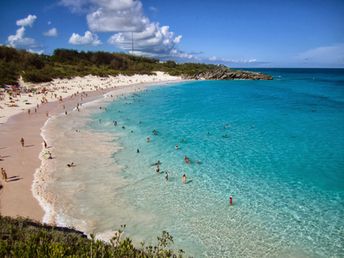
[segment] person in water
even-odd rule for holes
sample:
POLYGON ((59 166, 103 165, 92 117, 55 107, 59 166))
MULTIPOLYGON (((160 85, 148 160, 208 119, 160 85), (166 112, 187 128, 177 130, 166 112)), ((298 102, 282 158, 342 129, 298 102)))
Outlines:
POLYGON ((232 205, 233 205, 233 200, 232 195, 230 195, 229 200, 229 204, 232 205))
POLYGON ((189 164, 190 163, 190 159, 186 156, 184 156, 184 159, 185 163, 189 164))
POLYGON ((150 142, 150 137, 147 137, 146 140, 148 142, 150 142))
POLYGON ((157 164, 156 171, 158 173, 160 173, 160 168, 159 164, 157 164))
POLYGON ((157 162, 152 164, 151 166, 154 166, 161 165, 161 163, 159 159, 157 162))
POLYGON ((165 180, 168 181, 169 177, 167 170, 165 173, 165 180))
POLYGON ((180 149, 179 148, 178 144, 176 144, 175 147, 176 150, 180 149))
POLYGON ((140 151, 141 150, 137 149, 137 153, 140 153, 140 151))
POLYGON ((183 174, 182 179, 182 183, 185 184, 186 184, 187 178, 186 179, 186 174, 183 174))

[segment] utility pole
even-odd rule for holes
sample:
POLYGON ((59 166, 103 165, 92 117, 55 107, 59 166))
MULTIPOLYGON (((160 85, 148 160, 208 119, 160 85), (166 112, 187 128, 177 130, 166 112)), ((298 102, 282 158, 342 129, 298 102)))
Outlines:
POLYGON ((132 54, 134 54, 134 45, 133 32, 131 33, 132 35, 132 54))

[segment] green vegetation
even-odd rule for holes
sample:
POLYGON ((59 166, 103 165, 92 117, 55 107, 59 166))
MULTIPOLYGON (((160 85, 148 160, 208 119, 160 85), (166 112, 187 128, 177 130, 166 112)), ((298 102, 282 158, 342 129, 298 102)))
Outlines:
POLYGON ((44 55, 40 55, 4 46, 0 46, 0 86, 17 83, 20 75, 23 77, 24 81, 33 82, 48 82, 55 78, 68 78, 76 76, 96 75, 104 77, 109 75, 126 74, 130 75, 135 74, 150 74, 154 71, 163 71, 173 75, 191 75, 213 69, 217 67, 216 65, 190 63, 178 64, 173 61, 161 62, 156 59, 131 55, 120 53, 98 52, 79 52, 75 50, 61 49, 56 49, 52 56, 44 55))
POLYGON ((114 236, 109 244, 95 239, 92 235, 90 240, 81 232, 72 229, 43 225, 28 219, 19 218, 15 219, 8 217, 4 217, 0 216, 0 257, 93 257, 143 257, 147 258, 152 257, 182 257, 182 249, 176 254, 170 249, 168 249, 169 245, 173 243, 173 238, 168 233, 164 231, 161 237, 157 238, 158 242, 156 246, 145 246, 143 242, 140 247, 134 247, 131 239, 123 237, 123 230, 125 226, 114 236))

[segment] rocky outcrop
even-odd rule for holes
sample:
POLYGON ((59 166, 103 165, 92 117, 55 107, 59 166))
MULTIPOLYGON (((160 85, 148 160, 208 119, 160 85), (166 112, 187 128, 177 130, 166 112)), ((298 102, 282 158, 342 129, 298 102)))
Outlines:
POLYGON ((226 67, 218 67, 220 68, 213 69, 195 74, 191 76, 187 76, 187 79, 204 80, 273 80, 272 76, 261 73, 248 71, 234 70, 230 69, 226 67))

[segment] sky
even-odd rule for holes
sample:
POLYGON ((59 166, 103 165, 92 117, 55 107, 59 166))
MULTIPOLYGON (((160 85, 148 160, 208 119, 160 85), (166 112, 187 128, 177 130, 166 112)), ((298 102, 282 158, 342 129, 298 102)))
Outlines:
POLYGON ((233 67, 344 67, 344 0, 143 0, 0 0, 0 44, 22 49, 37 53, 50 54, 57 48, 75 49, 81 51, 99 51, 122 52, 154 57, 164 60, 174 60, 178 62, 198 62, 224 64, 233 67))

